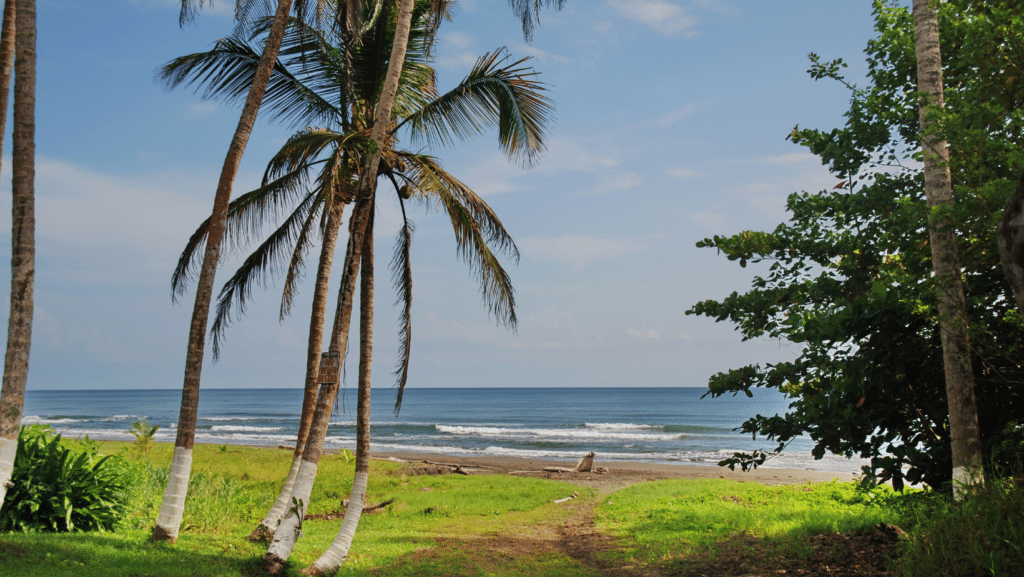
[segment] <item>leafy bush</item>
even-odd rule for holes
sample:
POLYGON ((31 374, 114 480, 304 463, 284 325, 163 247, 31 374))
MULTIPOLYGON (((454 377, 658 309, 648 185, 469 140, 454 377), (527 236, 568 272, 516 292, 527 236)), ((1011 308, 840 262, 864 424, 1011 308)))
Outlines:
POLYGON ((128 431, 136 439, 135 444, 140 450, 147 451, 153 444, 155 434, 160 427, 159 425, 150 425, 147 419, 133 422, 128 431))
POLYGON ((79 531, 110 530, 121 519, 127 496, 123 482, 123 464, 109 456, 98 458, 95 444, 87 442, 71 448, 49 426, 26 426, 21 429, 11 481, 13 485, 0 509, 0 530, 43 531, 65 532, 75 530, 79 531))
POLYGON ((916 525, 910 532, 910 538, 897 564, 897 574, 907 577, 921 577, 935 575, 964 576, 1017 576, 1024 565, 1024 487, 1021 479, 1010 478, 990 480, 977 493, 969 494, 966 500, 957 503, 947 496, 935 496, 929 505, 920 510, 916 525))

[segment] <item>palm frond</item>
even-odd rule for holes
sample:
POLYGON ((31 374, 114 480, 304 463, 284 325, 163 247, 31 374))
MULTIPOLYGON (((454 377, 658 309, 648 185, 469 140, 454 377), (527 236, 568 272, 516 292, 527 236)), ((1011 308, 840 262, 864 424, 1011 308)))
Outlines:
MULTIPOLYGON (((306 178, 305 168, 300 168, 287 173, 257 189, 241 195, 230 203, 225 221, 225 231, 222 248, 222 254, 230 253, 260 233, 264 219, 275 218, 294 202, 299 196, 306 178)), ((172 274, 171 284, 172 290, 172 302, 176 302, 177 297, 185 293, 189 281, 198 273, 203 256, 210 219, 207 217, 190 237, 172 274)))
POLYGON ((411 348, 412 333, 411 324, 411 313, 413 289, 411 259, 410 255, 412 236, 415 229, 413 222, 406 219, 404 202, 402 207, 403 219, 403 226, 399 232, 390 266, 392 273, 392 282, 396 295, 395 306, 402 305, 399 321, 399 357, 394 374, 397 378, 396 386, 398 390, 396 397, 395 409, 396 417, 400 410, 408 377, 411 348))
POLYGON ((509 0, 509 4, 513 9, 515 15, 521 19, 524 38, 527 42, 531 42, 535 26, 539 23, 539 13, 542 6, 554 7, 555 10, 561 10, 564 6, 566 0, 509 0))
POLYGON ((218 358, 226 329, 231 325, 233 313, 243 317, 252 294, 253 285, 266 286, 270 280, 277 275, 286 262, 290 262, 288 248, 308 244, 309 228, 317 229, 311 226, 322 206, 317 193, 311 192, 278 228, 245 259, 237 271, 225 284, 218 295, 215 318, 211 328, 214 358, 218 358))
POLYGON ((443 206, 440 200, 443 195, 450 195, 467 209, 476 223, 482 230, 488 242, 518 263, 520 255, 512 238, 490 206, 471 189, 441 167, 437 159, 428 155, 410 153, 402 151, 393 151, 393 156, 407 167, 405 171, 414 183, 413 188, 419 192, 417 198, 429 203, 433 202, 438 208, 443 206))
MULTIPOLYGON (((179 26, 182 27, 186 24, 193 21, 197 12, 201 9, 205 2, 205 0, 181 0, 180 5, 181 5, 179 17, 179 26)), ((214 0, 210 0, 210 4, 212 4, 214 0)))
MULTIPOLYGON (((287 31, 261 106, 273 120, 281 120, 293 125, 308 125, 336 121, 339 111, 329 99, 330 87, 306 85, 306 81, 324 78, 315 65, 328 69, 335 64, 330 61, 330 51, 318 50, 323 47, 322 38, 311 32, 311 28, 299 25, 294 20, 287 31), (303 53, 307 58, 305 75, 295 68, 295 62, 283 63, 280 57, 303 53)), ((158 68, 154 79, 169 89, 195 85, 197 94, 204 100, 218 100, 232 105, 242 102, 248 96, 262 52, 262 47, 257 39, 233 35, 217 41, 211 50, 179 57, 158 68)), ((258 28, 253 34, 261 35, 267 30, 265 25, 258 28)))
MULTIPOLYGON (((337 204, 348 204, 354 196, 354 191, 345 190, 346 184, 350 190, 349 173, 344 149, 337 148, 327 161, 316 182, 318 198, 317 202, 322 205, 320 229, 323 235, 327 226, 339 226, 342 213, 334 210, 337 204), (330 222, 330 218, 339 219, 339 222, 330 222)), ((301 278, 301 271, 308 246, 308 233, 313 227, 311 223, 306 223, 303 227, 294 249, 292 259, 287 268, 282 295, 279 317, 282 321, 290 312, 297 289, 297 283, 301 278)), ((311 217, 316 213, 311 212, 311 217)))
POLYGON ((264 182, 278 177, 284 174, 317 164, 313 161, 329 147, 334 151, 341 150, 362 152, 372 141, 368 130, 346 133, 341 133, 330 130, 317 128, 308 128, 290 137, 281 148, 269 162, 264 177, 264 182))
POLYGON ((458 254, 470 267, 478 275, 483 299, 498 322, 515 331, 517 323, 515 308, 514 291, 509 277, 487 243, 495 243, 498 248, 518 259, 519 254, 511 238, 489 206, 466 186, 440 168, 433 159, 427 156, 407 154, 402 157, 409 162, 408 171, 416 182, 417 198, 434 203, 448 214, 455 234, 458 254))
MULTIPOLYGON (((348 6, 360 2, 339 2, 335 0, 295 0, 292 5, 292 13, 296 19, 304 22, 308 25, 323 29, 329 29, 338 20, 342 11, 348 6)), ((278 0, 240 0, 236 2, 235 17, 235 33, 241 35, 251 34, 261 21, 274 16, 278 5, 278 0)))
POLYGON ((448 145, 454 140, 465 140, 494 127, 498 128, 500 146, 509 158, 526 166, 534 165, 545 149, 544 139, 547 126, 553 118, 553 103, 544 93, 546 89, 534 78, 540 73, 522 65, 528 58, 505 64, 511 57, 501 49, 479 58, 469 74, 458 86, 404 119, 401 125, 409 124, 414 139, 423 139, 430 145, 448 145))

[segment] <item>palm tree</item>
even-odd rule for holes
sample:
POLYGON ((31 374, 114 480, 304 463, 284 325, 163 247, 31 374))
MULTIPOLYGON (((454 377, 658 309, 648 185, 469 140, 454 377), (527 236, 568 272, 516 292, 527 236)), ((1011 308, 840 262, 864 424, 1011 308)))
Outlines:
POLYGON ((539 13, 542 6, 552 7, 556 10, 561 10, 564 6, 566 0, 509 0, 509 3, 517 17, 521 19, 524 37, 528 43, 532 40, 533 31, 536 25, 539 24, 539 13))
MULTIPOLYGON (((182 396, 174 454, 160 513, 151 535, 152 540, 175 542, 184 508, 191 468, 191 458, 197 415, 200 378, 205 345, 205 335, 216 269, 223 239, 224 223, 234 181, 246 146, 260 108, 293 4, 293 0, 278 0, 272 24, 249 87, 239 122, 229 147, 217 186, 205 244, 205 249, 199 273, 187 348, 182 396)), ((331 3, 326 0, 299 0, 294 4, 300 18, 314 8, 318 19, 327 12, 326 7, 332 4, 336 7, 337 19, 344 20, 347 6, 360 3, 356 1, 331 3)), ((240 0, 236 5, 236 17, 243 29, 250 21, 251 13, 268 4, 259 0, 240 0)), ((180 24, 190 21, 204 0, 181 0, 180 24)))
MULTIPOLYGON (((344 39, 328 37, 297 24, 286 38, 282 54, 303 54, 302 60, 278 64, 267 105, 280 115, 286 111, 305 125, 315 115, 335 123, 334 129, 356 131, 356 135, 317 129, 304 130, 291 139, 271 163, 264 181, 263 193, 272 179, 302 165, 337 165, 338 149, 349 146, 352 158, 365 156, 367 139, 356 138, 369 122, 379 83, 372 79, 383 75, 384 62, 374 56, 392 40, 386 20, 381 20, 376 28, 368 29, 361 43, 344 53, 344 39), (345 99, 340 88, 348 84, 358 97, 345 99), (316 160, 313 151, 331 150, 326 159, 316 160), (292 95, 299 95, 308 106, 299 110, 292 95), (348 69, 360 74, 346 82, 348 69), (316 46, 298 47, 301 41, 315 42, 316 46)), ((429 28, 425 6, 421 4, 397 96, 395 116, 427 140, 440 143, 469 136, 492 125, 499 125, 502 145, 511 156, 531 163, 543 147, 540 138, 550 107, 531 79, 532 71, 506 63, 500 52, 484 57, 461 85, 441 98, 434 93, 432 70, 422 65, 429 28)), ((386 136, 383 159, 377 164, 400 192, 400 199, 418 191, 417 199, 436 202, 450 215, 465 256, 480 265, 481 278, 499 316, 507 314, 514 324, 513 304, 509 279, 487 247, 488 239, 514 254, 514 247, 495 215, 473 192, 449 175, 429 156, 392 150, 393 136, 386 136)), ((231 96, 231 78, 237 86, 245 85, 244 67, 252 65, 238 39, 224 39, 212 52, 186 57, 167 66, 179 69, 176 83, 189 79, 206 83, 207 96, 231 96)), ((252 281, 261 278, 255 272, 273 260, 267 256, 286 239, 304 238, 304 233, 290 235, 283 224, 243 265, 222 292, 214 327, 215 343, 233 299, 242 310, 252 281)), ((332 351, 342 351, 352 304, 342 294, 332 333, 332 351)), ((336 382, 322 385, 316 418, 325 435, 336 382)), ((396 270, 406 277, 409 270, 407 256, 412 227, 410 222, 401 232, 396 270)), ((403 367, 408 358, 410 278, 398 283, 407 305, 403 315, 403 367)), ((355 235, 350 235, 347 263, 346 279, 354 279, 359 261, 355 259, 355 235)), ((316 464, 324 440, 306 442, 318 455, 305 454, 316 464)), ((193 259, 195 241, 182 256, 180 271, 193 259)), ((309 222, 311 218, 292 213, 285 223, 309 222)), ((296 504, 309 498, 301 489, 295 492, 296 504)), ((249 194, 235 201, 241 215, 249 194)), ((404 384, 405 368, 399 368, 399 392, 404 384)), ((373 207, 371 202, 356 207, 356 214, 373 207)), ((369 383, 368 372, 362 371, 361 382, 369 383)), ((286 281, 285 297, 291 294, 290 281, 286 281)), ((288 279, 294 278, 292 267, 288 267, 288 279)), ((372 299, 361 299, 365 306, 372 304, 372 299)), ((303 475, 311 486, 313 476, 303 475)), ((317 182, 327 181, 322 172, 317 182)))
MULTIPOLYGON (((15 52, 15 12, 16 4, 15 0, 5 0, 2 27, 0 34, 0 135, 5 135, 6 115, 9 100, 10 82, 12 76, 15 52)), ((0 139, 0 158, 2 158, 2 139, 0 139)))
POLYGON ((945 372, 952 454, 954 494, 959 498, 966 487, 980 482, 982 473, 981 445, 970 356, 965 299, 955 233, 950 214, 953 202, 947 143, 937 134, 933 116, 944 104, 938 17, 931 0, 913 0, 913 10, 919 91, 923 93, 920 116, 926 200, 931 212, 929 230, 932 259, 939 296, 939 312, 945 372))
MULTIPOLYGON (((17 0, 15 16, 15 64, 12 203, 12 248, 11 295, 8 337, 2 386, 0 390, 0 504, 4 499, 13 468, 23 407, 29 360, 34 300, 34 253, 35 105, 36 73, 36 9, 34 0, 17 0)), ((8 31, 8 13, 5 6, 4 30, 8 31)))

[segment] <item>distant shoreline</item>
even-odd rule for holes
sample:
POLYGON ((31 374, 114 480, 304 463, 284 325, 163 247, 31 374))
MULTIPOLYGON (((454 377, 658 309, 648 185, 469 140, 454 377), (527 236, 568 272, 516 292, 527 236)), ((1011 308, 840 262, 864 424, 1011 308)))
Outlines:
MULTIPOLYGON (((540 474, 545 467, 573 468, 576 461, 552 460, 532 458, 480 455, 449 455, 441 453, 380 451, 371 453, 371 459, 405 461, 413 464, 426 462, 451 464, 484 472, 503 474, 514 472, 528 472, 535 476, 601 485, 626 485, 642 481, 665 479, 713 479, 718 478, 743 482, 755 482, 766 485, 797 484, 855 480, 855 476, 848 472, 809 470, 762 467, 746 472, 715 466, 653 463, 636 461, 601 461, 599 457, 594 462, 594 467, 605 469, 604 473, 566 473, 540 474)), ((217 446, 223 445, 292 452, 294 447, 222 443, 196 443, 196 445, 217 446)), ((93 440, 131 444, 131 441, 108 439, 93 440)), ((338 449, 326 449, 326 454, 338 454, 338 449)))

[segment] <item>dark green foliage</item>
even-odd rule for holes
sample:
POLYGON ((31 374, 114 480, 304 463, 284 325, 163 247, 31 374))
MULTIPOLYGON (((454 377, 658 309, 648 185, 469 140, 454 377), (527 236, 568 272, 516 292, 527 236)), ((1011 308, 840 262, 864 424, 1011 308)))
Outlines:
MULTIPOLYGON (((823 63, 812 53, 811 77, 837 80, 850 88, 852 98, 845 126, 827 131, 795 128, 788 138, 819 156, 839 180, 834 188, 816 193, 795 193, 787 201, 791 219, 771 232, 744 232, 733 236, 708 238, 697 245, 714 248, 741 264, 771 261, 767 274, 755 277, 751 292, 698 303, 688 312, 734 322, 744 338, 785 339, 803 346, 793 361, 743 367, 713 376, 708 395, 747 393, 754 387, 777 388, 792 399, 787 415, 757 416, 743 423, 740 430, 778 443, 770 450, 735 455, 721 464, 754 468, 798 435, 811 436, 816 457, 828 452, 872 459, 866 471, 868 481, 923 482, 937 488, 950 480, 951 468, 942 354, 926 224, 929 216, 917 163, 920 157, 913 27, 908 9, 876 2, 877 37, 867 45, 868 87, 859 89, 841 77, 842 61, 823 63)), ((968 2, 946 2, 941 13, 948 111, 938 121, 950 143, 956 206, 954 213, 965 280, 980 427, 989 463, 1007 464, 1019 456, 1020 423, 1024 423, 1024 319, 1016 308, 1000 265, 995 229, 1011 191, 1024 170, 1024 22, 1015 11, 991 6, 983 10, 968 2)))
POLYGON ((70 448, 49 427, 27 426, 21 429, 11 482, 13 486, 9 491, 0 512, 0 531, 97 531, 111 530, 122 517, 127 498, 118 461, 108 456, 98 458, 94 442, 80 443, 81 447, 70 448))

